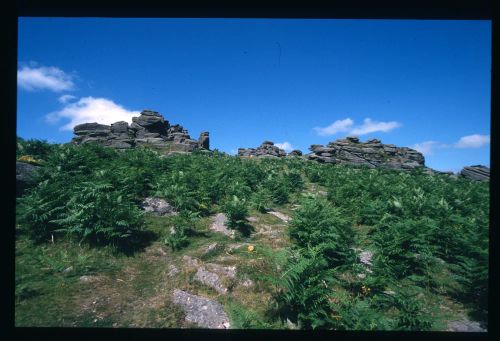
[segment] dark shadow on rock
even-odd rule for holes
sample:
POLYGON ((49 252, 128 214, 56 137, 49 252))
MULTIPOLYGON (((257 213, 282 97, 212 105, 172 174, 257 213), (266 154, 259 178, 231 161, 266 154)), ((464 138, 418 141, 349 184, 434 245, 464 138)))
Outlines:
POLYGON ((255 232, 255 228, 251 225, 247 223, 246 223, 243 225, 238 226, 237 231, 244 237, 249 237, 253 231, 254 232, 255 232))

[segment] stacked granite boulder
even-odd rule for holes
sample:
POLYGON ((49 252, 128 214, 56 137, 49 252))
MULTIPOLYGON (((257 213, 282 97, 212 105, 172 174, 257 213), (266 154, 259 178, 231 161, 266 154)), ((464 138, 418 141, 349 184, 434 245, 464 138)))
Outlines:
POLYGON ((361 143, 357 137, 348 137, 344 139, 339 139, 330 143, 325 147, 322 145, 311 145, 310 149, 312 153, 305 155, 307 159, 324 163, 358 165, 363 165, 372 168, 385 168, 405 170, 410 170, 419 167, 424 167, 425 160, 423 155, 415 150, 405 147, 397 147, 392 144, 382 144, 380 140, 376 139, 372 139, 361 143))
POLYGON ((238 156, 251 157, 283 157, 287 155, 285 151, 274 145, 273 141, 264 141, 259 147, 255 148, 238 148, 238 156))
POLYGON ((74 127, 74 133, 76 137, 72 139, 72 143, 79 144, 91 143, 92 142, 119 149, 126 149, 138 146, 145 145, 161 147, 168 147, 169 151, 178 152, 191 152, 197 149, 209 149, 209 132, 202 132, 198 141, 191 139, 188 131, 178 124, 172 125, 158 112, 147 110, 143 110, 139 117, 133 117, 130 127, 127 122, 122 121, 107 125, 95 123, 86 123, 78 125, 74 127))
POLYGON ((465 178, 473 180, 482 181, 489 181, 490 177, 490 170, 488 167, 481 165, 475 165, 473 166, 465 167, 461 170, 460 175, 465 178))

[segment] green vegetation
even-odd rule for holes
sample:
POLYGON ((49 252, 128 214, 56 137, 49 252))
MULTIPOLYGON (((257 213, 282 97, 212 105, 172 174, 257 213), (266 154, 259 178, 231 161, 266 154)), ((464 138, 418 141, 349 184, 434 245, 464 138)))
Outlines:
POLYGON ((16 284, 16 326, 125 326, 164 327, 187 326, 182 313, 170 303, 170 294, 174 287, 213 297, 215 293, 194 282, 192 270, 181 271, 176 277, 166 277, 170 266, 184 267, 184 255, 221 263, 220 257, 228 257, 224 264, 237 266, 239 275, 255 281, 255 287, 242 289, 238 284, 228 296, 218 298, 232 319, 233 326, 243 328, 287 328, 290 322, 301 328, 320 328, 346 330, 445 330, 447 321, 469 314, 470 318, 486 323, 488 311, 489 184, 441 175, 429 176, 418 170, 409 172, 328 165, 304 161, 300 158, 250 159, 234 157, 218 152, 163 156, 157 151, 144 148, 120 152, 95 145, 52 145, 43 141, 18 139, 17 158, 31 158, 42 166, 38 181, 17 199, 16 284), (149 195, 164 198, 179 211, 176 216, 155 217, 140 210, 140 202, 149 195), (240 231, 235 241, 208 229, 213 215, 222 212, 226 215, 228 227, 240 231), (113 298, 94 313, 81 303, 90 291, 113 298), (231 242, 245 242, 255 246, 253 251, 228 251, 231 242), (288 224, 265 212, 271 208, 291 216, 288 224), (79 281, 79 276, 96 276, 101 279, 88 288, 79 281), (370 251, 373 255, 368 265, 361 262, 360 251, 370 251), (217 249, 206 255, 200 250, 211 243, 218 243, 217 249))

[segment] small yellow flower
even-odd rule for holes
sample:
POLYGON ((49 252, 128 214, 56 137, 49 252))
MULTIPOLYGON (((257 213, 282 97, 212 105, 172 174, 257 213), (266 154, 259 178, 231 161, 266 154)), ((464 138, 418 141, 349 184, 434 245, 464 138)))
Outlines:
POLYGON ((248 251, 250 252, 254 251, 254 246, 253 245, 249 245, 247 248, 248 251))

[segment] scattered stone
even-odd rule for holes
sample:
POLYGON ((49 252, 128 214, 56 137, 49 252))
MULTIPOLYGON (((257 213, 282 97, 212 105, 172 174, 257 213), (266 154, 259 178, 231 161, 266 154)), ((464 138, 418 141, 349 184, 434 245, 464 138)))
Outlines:
POLYGON ((360 262, 366 266, 366 271, 370 273, 372 273, 371 266, 372 266, 372 262, 371 261, 373 256, 373 252, 366 250, 367 251, 363 251, 359 254, 360 260, 360 262))
POLYGON ((309 149, 313 152, 306 155, 307 159, 319 162, 336 164, 361 165, 373 168, 386 168, 404 170, 410 170, 419 167, 424 167, 425 160, 423 155, 417 151, 406 147, 397 147, 391 144, 383 144, 377 139, 372 139, 365 142, 360 142, 358 137, 348 137, 345 139, 340 139, 331 142, 325 147, 322 145, 312 145, 309 149))
POLYGON ((62 271, 62 273, 68 273, 72 271, 73 271, 74 267, 73 269, 73 266, 71 266, 67 268, 62 271))
POLYGON ((217 264, 211 263, 207 263, 206 266, 210 271, 217 273, 222 276, 226 276, 230 278, 234 278, 236 275, 236 266, 224 266, 217 264))
POLYGON ((93 283, 101 281, 101 278, 99 276, 95 276, 89 275, 90 276, 84 275, 79 278, 80 283, 93 283))
POLYGON ((285 214, 284 214, 280 212, 274 211, 270 211, 266 212, 268 213, 275 216, 280 219, 286 223, 288 223, 290 221, 290 217, 285 214))
POLYGON ((461 170, 460 175, 468 179, 480 181, 489 181, 490 177, 490 170, 488 167, 481 165, 475 165, 473 166, 465 167, 461 170))
POLYGON ((223 213, 219 213, 215 215, 213 219, 213 223, 211 224, 210 229, 216 232, 222 233, 231 238, 234 239, 235 235, 235 231, 233 230, 228 229, 226 225, 225 224, 227 220, 227 218, 223 213))
POLYGON ((257 222, 258 220, 258 218, 251 216, 247 218, 247 221, 252 222, 257 222))
POLYGON ((298 325, 292 322, 287 318, 286 321, 287 327, 290 329, 295 330, 299 329, 298 325))
POLYGON ((214 251, 217 248, 218 244, 219 243, 214 242, 204 247, 203 251, 203 255, 207 255, 214 251))
POLYGON ((194 279, 206 285, 211 287, 221 294, 226 294, 228 291, 228 289, 222 285, 219 275, 215 273, 208 271, 203 267, 199 267, 195 275, 194 279))
POLYGON ((229 316, 225 313, 221 304, 213 300, 201 296, 193 295, 179 289, 175 289, 173 295, 173 303, 180 306, 186 312, 186 321, 194 323, 204 328, 225 329, 230 328, 229 316))
POLYGON ((167 216, 176 215, 177 213, 174 207, 168 203, 165 199, 156 197, 146 197, 141 204, 142 207, 145 212, 150 212, 158 216, 167 216))
POLYGON ((171 264, 173 265, 169 265, 169 273, 168 271, 167 276, 171 278, 172 277, 173 277, 179 273, 179 270, 175 265, 171 264))
POLYGON ((456 321, 452 321, 448 323, 448 331, 465 332, 487 332, 487 329, 482 328, 480 323, 475 321, 471 321, 466 318, 464 318, 464 319, 456 321))
POLYGON ((390 295, 392 296, 396 294, 394 291, 391 290, 387 290, 382 292, 385 294, 390 295))
POLYGON ((240 281, 240 285, 244 286, 245 287, 250 287, 254 285, 254 282, 252 280, 248 279, 243 279, 245 280, 240 281))
POLYGON ((184 255, 182 258, 183 262, 189 266, 195 267, 199 266, 199 261, 195 258, 193 258, 187 255, 184 255))

